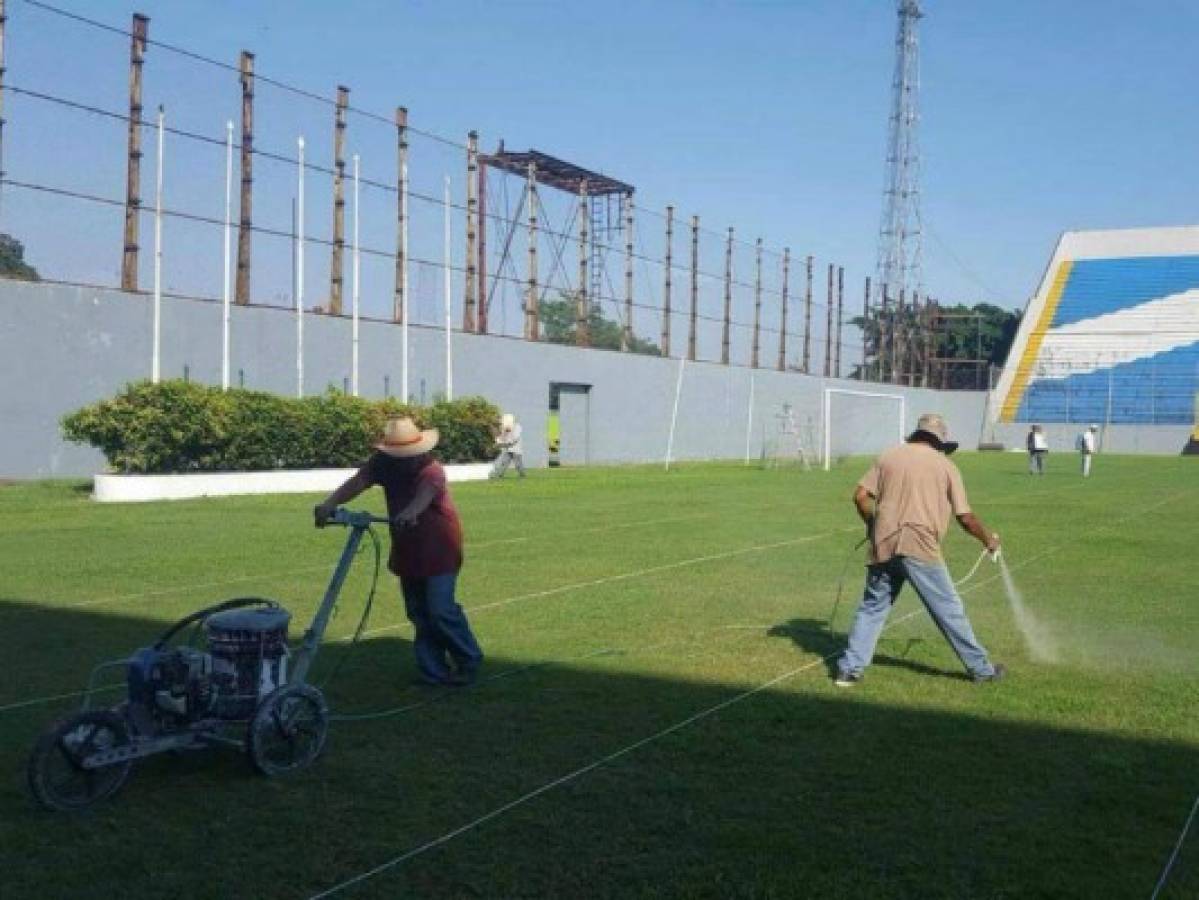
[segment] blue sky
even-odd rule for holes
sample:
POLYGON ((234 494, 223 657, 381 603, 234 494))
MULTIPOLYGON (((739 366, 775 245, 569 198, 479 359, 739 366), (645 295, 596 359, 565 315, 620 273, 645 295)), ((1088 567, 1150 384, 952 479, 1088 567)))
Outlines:
MULTIPOLYGON (((698 213, 714 231, 736 225, 738 236, 844 263, 851 284, 873 270, 893 55, 895 5, 887 0, 795 0, 791 2, 336 2, 92 2, 57 0, 58 4, 123 27, 135 8, 152 16, 152 36, 233 62, 242 46, 256 51, 259 72, 330 95, 339 82, 351 86, 353 104, 388 114, 398 102, 409 106, 413 125, 459 139, 476 127, 488 149, 502 136, 513 149, 539 148, 635 183, 642 204, 698 213)), ((925 283, 942 299, 986 299, 1021 307, 1033 290, 1060 230, 1196 223, 1199 206, 1199 4, 1182 0, 1003 0, 928 0, 921 27, 925 254, 925 283)), ((44 89, 119 110, 124 102, 125 44, 119 36, 100 36, 10 0, 9 83, 44 89)), ((104 138, 61 139, 63 114, 15 97, 7 101, 6 166, 12 178, 51 179, 118 197, 122 194, 120 128, 87 120, 104 138)), ((173 122, 217 135, 238 110, 235 78, 152 51, 147 64, 147 100, 167 99, 173 122)), ((327 113, 260 90, 264 134, 286 149, 291 134, 310 130, 314 155, 327 154, 327 113)), ((33 262, 49 263, 49 216, 34 216, 9 192, 3 214, 23 228, 33 262)), ((433 192, 444 170, 460 178, 457 151, 414 143, 413 177, 433 192)), ((178 165, 210 166, 216 174, 206 188, 176 187, 212 213, 220 211, 222 159, 194 159, 180 152, 178 165)), ((112 263, 109 235, 100 229, 73 242, 79 266, 112 263)), ((384 129, 377 129, 377 150, 363 141, 364 166, 378 178, 392 177, 384 129)))

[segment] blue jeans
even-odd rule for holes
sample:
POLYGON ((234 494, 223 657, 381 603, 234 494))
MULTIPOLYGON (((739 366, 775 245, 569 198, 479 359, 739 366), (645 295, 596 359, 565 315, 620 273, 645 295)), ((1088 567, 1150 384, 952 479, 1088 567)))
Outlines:
POLYGON ((455 600, 456 573, 419 578, 402 576, 400 580, 407 616, 415 628, 414 651, 419 672, 424 679, 433 682, 445 682, 451 674, 450 661, 462 675, 472 676, 482 661, 483 656, 462 608, 455 600))
POLYGON ((841 671, 859 675, 869 665, 891 609, 905 582, 910 581, 934 621, 972 677, 984 677, 995 673, 986 651, 977 641, 963 605, 945 565, 939 562, 928 562, 898 555, 885 563, 868 566, 864 595, 850 631, 847 649, 837 664, 841 671))

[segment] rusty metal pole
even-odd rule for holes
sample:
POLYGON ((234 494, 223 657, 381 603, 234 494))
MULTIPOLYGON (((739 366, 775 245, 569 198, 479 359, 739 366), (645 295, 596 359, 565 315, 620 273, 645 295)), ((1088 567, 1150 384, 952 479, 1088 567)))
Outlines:
POLYGON ((539 340, 539 308, 538 265, 537 248, 538 244, 537 189, 537 170, 535 162, 529 161, 527 168, 527 179, 526 194, 528 209, 528 262, 524 336, 528 340, 535 341, 539 340))
POLYGON ((486 334, 489 329, 489 298, 487 288, 487 251, 486 240, 488 228, 487 213, 487 169, 485 156, 477 154, 477 185, 478 206, 477 225, 478 241, 477 290, 478 294, 477 307, 477 332, 486 334))
POLYGON ((401 323, 407 321, 407 240, 408 218, 407 164, 408 144, 407 136, 408 124, 408 112, 405 106, 396 107, 394 119, 397 133, 397 221, 395 266, 393 296, 393 321, 401 323))
POLYGON ((802 361, 802 371, 806 374, 810 374, 811 321, 813 294, 813 258, 810 254, 806 259, 805 315, 804 335, 802 361))
POLYGON ((730 365, 730 341, 732 297, 732 264, 734 233, 734 229, 729 227, 726 243, 724 283, 724 299, 721 356, 721 362, 726 365, 730 365))
POLYGON ((663 314, 661 332, 661 352, 664 357, 670 357, 671 349, 672 262, 673 219, 674 211, 674 206, 667 205, 666 212, 664 266, 664 287, 663 314))
POLYGON ((932 358, 934 345, 933 340, 933 332, 935 317, 935 302, 926 298, 925 309, 925 318, 924 333, 925 339, 924 362, 922 374, 922 387, 930 387, 930 380, 932 372, 932 358))
POLYGON ((239 65, 239 79, 242 97, 240 163, 240 199, 235 294, 235 303, 239 305, 250 304, 251 246, 252 242, 253 152, 254 54, 242 50, 239 65))
POLYGON ((836 327, 834 366, 834 374, 837 379, 841 377, 842 338, 843 322, 843 293, 844 267, 838 267, 837 274, 837 294, 836 327))
POLYGON ((916 333, 919 327, 919 300, 918 293, 913 290, 910 296, 907 309, 906 325, 901 349, 903 354, 904 363, 901 382, 907 385, 915 385, 915 371, 918 365, 915 348, 916 333))
POLYGON ((141 148, 143 64, 148 40, 149 19, 145 15, 134 13, 132 21, 130 60, 127 178, 123 253, 121 273, 121 289, 127 291, 138 291, 139 239, 140 211, 141 207, 140 182, 142 152, 141 148))
POLYGON ((476 177, 478 161, 478 133, 472 130, 468 135, 467 156, 467 185, 466 231, 464 305, 463 331, 474 333, 477 329, 476 311, 477 291, 477 222, 478 206, 476 177))
POLYGON ((693 215, 691 226, 690 290, 689 334, 687 360, 695 361, 697 357, 698 286, 699 228, 699 215, 693 215))
POLYGON ((757 238, 755 246, 755 299, 753 329, 751 368, 759 368, 760 334, 760 323, 762 299, 762 238, 757 238))
POLYGON ((892 383, 898 384, 902 383, 902 371, 904 367, 902 349, 903 320, 905 300, 905 289, 900 289, 894 313, 891 337, 892 341, 891 364, 892 383))
POLYGON ((889 286, 884 282, 881 286, 881 293, 880 314, 878 320, 876 379, 879 383, 888 381, 888 354, 891 310, 889 303, 889 286))
POLYGON ((632 193, 625 195, 625 230, 626 234, 625 255, 625 321, 622 336, 622 349, 628 351, 632 349, 633 335, 634 281, 634 258, 633 254, 634 246, 634 218, 632 200, 632 193))
POLYGON ((327 312, 332 315, 340 315, 342 311, 343 291, 343 260, 345 241, 344 227, 345 209, 344 184, 345 168, 345 136, 349 89, 343 86, 338 86, 336 95, 334 133, 333 217, 330 274, 330 290, 327 312))
POLYGON ((590 346, 589 321, 590 311, 588 293, 589 212, 588 186, 585 179, 580 183, 579 192, 578 251, 578 266, 579 278, 576 302, 576 345, 583 347, 590 346))
POLYGON ((823 371, 824 377, 830 377, 832 370, 832 346, 834 299, 834 266, 829 263, 827 271, 826 316, 826 328, 823 371))
POLYGON ((862 352, 861 365, 859 373, 859 380, 863 381, 867 380, 867 349, 870 326, 871 300, 871 279, 868 275, 865 279, 862 326, 862 352))
POLYGON ((778 371, 786 371, 786 342, 788 315, 790 252, 789 248, 784 248, 783 260, 780 326, 780 334, 777 367, 778 371))

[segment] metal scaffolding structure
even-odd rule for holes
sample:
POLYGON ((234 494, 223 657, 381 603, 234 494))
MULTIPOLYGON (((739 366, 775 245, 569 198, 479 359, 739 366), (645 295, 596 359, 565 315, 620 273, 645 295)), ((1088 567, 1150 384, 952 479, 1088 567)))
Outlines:
MULTIPOLYGON (((477 155, 477 193, 480 203, 477 254, 479 314, 476 323, 478 332, 487 332, 488 313, 497 282, 494 278, 488 288, 486 256, 488 169, 494 169, 524 179, 524 184, 514 212, 505 212, 506 227, 498 269, 510 263, 513 239, 522 222, 539 211, 544 222, 545 214, 536 190, 540 184, 577 197, 580 282, 578 286, 579 321, 577 335, 580 343, 587 343, 587 304, 604 295, 605 255, 614 238, 624 234, 631 242, 634 186, 534 149, 523 152, 507 151, 501 141, 495 153, 477 155)), ((527 290, 524 313, 526 338, 536 339, 539 329, 539 303, 545 292, 531 281, 527 290)), ((631 274, 626 274, 626 316, 631 316, 632 297, 631 274)), ((631 335, 631 319, 623 323, 626 348, 631 335)), ((530 231, 530 241, 535 240, 535 231, 530 231)))

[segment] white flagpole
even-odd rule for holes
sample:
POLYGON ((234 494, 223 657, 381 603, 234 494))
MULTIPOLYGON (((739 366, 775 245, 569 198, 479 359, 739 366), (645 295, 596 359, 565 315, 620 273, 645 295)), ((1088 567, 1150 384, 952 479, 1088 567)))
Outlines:
POLYGON ((686 359, 685 355, 680 357, 678 373, 666 453, 665 470, 669 471, 672 459, 674 439, 681 394, 686 359))
POLYGON ((746 435, 745 464, 749 465, 751 458, 751 447, 753 416, 753 410, 755 395, 755 376, 751 372, 750 383, 746 435))
POLYGON ((162 224, 163 194, 164 130, 164 109, 160 104, 157 116, 157 151, 156 196, 154 235, 154 265, 152 345, 152 364, 151 381, 156 384, 160 382, 161 366, 160 362, 161 350, 162 224))
POLYGON ((359 311, 360 289, 360 234, 359 230, 360 220, 359 211, 360 165, 359 154, 354 154, 353 159, 354 186, 352 273, 353 277, 352 294, 352 356, 351 392, 356 398, 359 394, 359 311))
POLYGON ((224 249, 222 329, 222 357, 221 382, 223 390, 228 390, 230 385, 230 326, 231 304, 231 237, 232 193, 233 123, 228 119, 226 127, 226 183, 225 200, 224 249))
POLYGON ((446 373, 445 378, 445 394, 448 401, 453 401, 452 321, 451 264, 451 193, 450 178, 447 174, 444 179, 444 238, 443 275, 446 373))
POLYGON ((296 352, 297 396, 302 398, 304 394, 303 359, 303 325, 304 321, 303 306, 304 282, 304 189, 305 173, 304 152, 305 144, 303 136, 297 139, 298 157, 297 231, 296 244, 296 275, 295 304, 297 336, 296 352))

